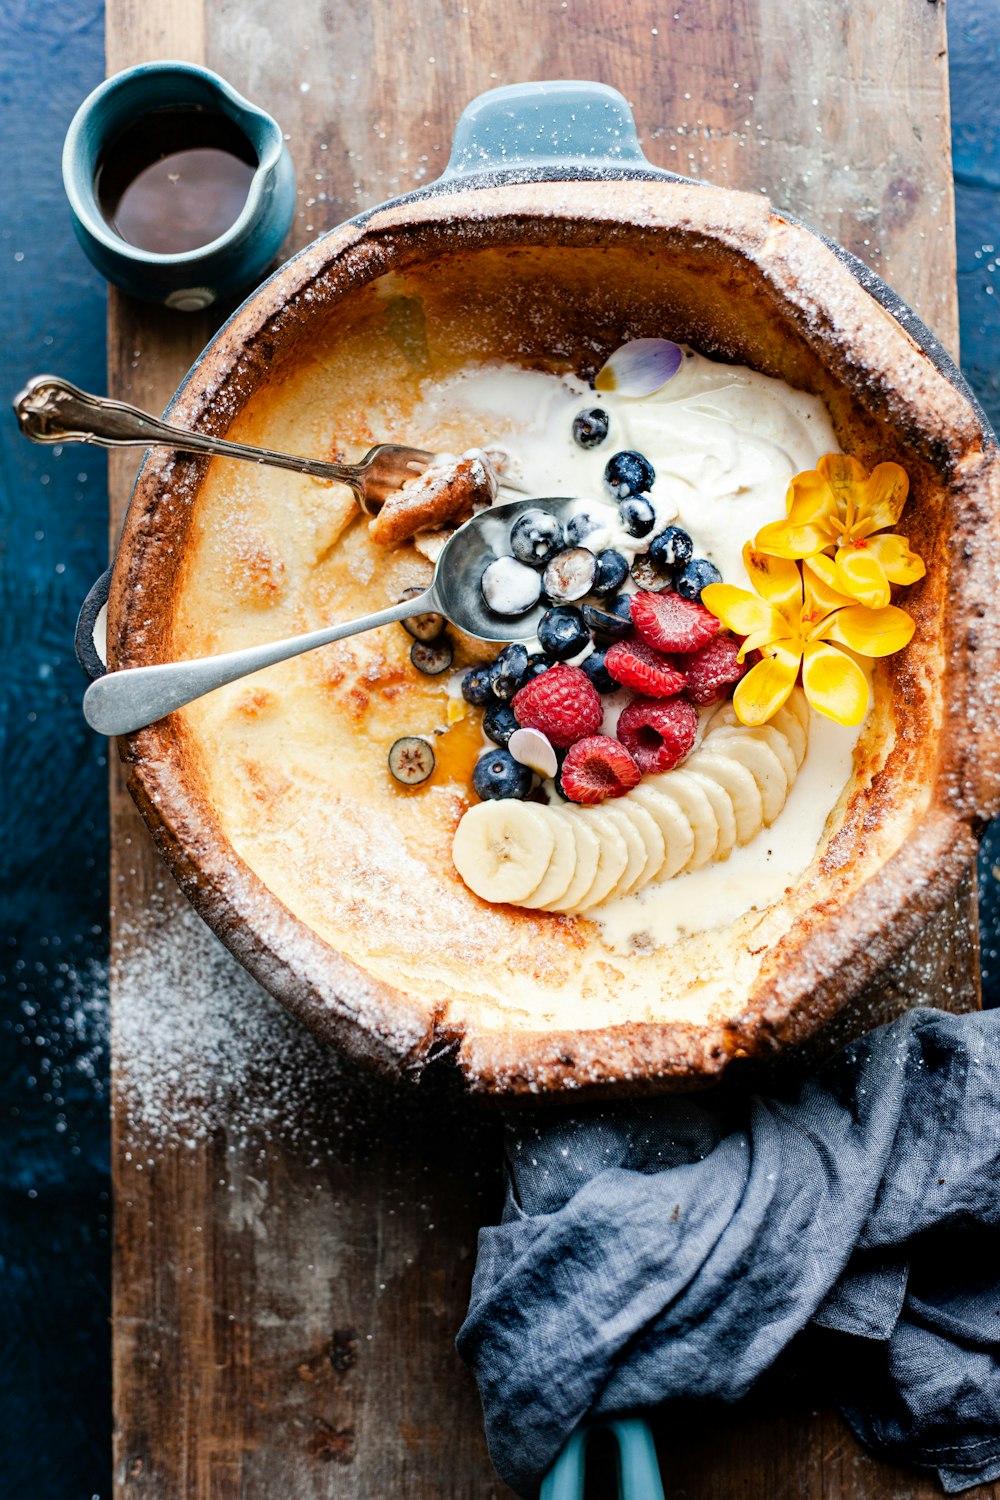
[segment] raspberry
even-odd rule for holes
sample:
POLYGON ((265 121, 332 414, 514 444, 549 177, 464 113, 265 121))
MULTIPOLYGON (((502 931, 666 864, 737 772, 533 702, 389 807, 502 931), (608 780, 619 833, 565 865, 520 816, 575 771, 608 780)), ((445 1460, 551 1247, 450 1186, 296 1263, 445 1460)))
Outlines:
POLYGON ((685 683, 685 678, 672 661, 642 640, 620 641, 609 647, 605 655, 605 669, 618 683, 648 697, 665 698, 680 692, 685 683))
POLYGON ((705 645, 720 630, 720 621, 699 602, 686 599, 675 593, 639 591, 631 597, 631 611, 634 624, 641 637, 651 646, 663 651, 690 653, 705 645))
POLYGON ((706 645, 686 658, 683 664, 686 679, 685 696, 696 705, 707 705, 724 698, 729 688, 740 680, 749 668, 749 663, 737 662, 739 643, 727 635, 717 635, 706 645))
POLYGON ((596 804, 610 797, 621 797, 640 780, 640 770, 629 751, 615 739, 602 735, 595 735, 577 741, 569 751, 564 761, 560 775, 563 791, 571 801, 588 805, 596 804))
POLYGON ((652 774, 671 770, 688 754, 694 744, 698 721, 695 709, 685 699, 675 699, 668 703, 636 700, 623 710, 617 725, 618 738, 628 750, 643 773, 652 774))
POLYGON ((519 725, 539 730, 557 748, 567 748, 586 736, 595 734, 600 728, 603 718, 603 710, 599 695, 587 676, 580 668, 558 663, 530 681, 515 694, 511 706, 519 725))

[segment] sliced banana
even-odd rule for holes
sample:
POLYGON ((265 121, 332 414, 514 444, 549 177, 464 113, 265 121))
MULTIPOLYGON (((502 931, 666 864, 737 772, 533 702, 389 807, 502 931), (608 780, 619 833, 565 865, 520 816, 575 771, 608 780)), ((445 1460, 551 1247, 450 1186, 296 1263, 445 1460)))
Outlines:
POLYGON ((724 787, 708 776, 702 774, 697 770, 696 757, 692 756, 684 765, 683 774, 690 777, 702 788, 709 802, 718 827, 718 840, 714 855, 716 861, 725 860, 737 843, 737 831, 735 814, 732 799, 724 787))
POLYGON ((529 908, 541 908, 553 901, 557 901, 565 895, 575 875, 577 864, 577 845, 572 822, 568 813, 561 809, 553 807, 547 810, 554 837, 554 847, 547 871, 538 887, 520 903, 529 908))
POLYGON ((694 832, 677 801, 665 790, 654 785, 655 778, 649 778, 630 790, 628 796, 640 806, 645 808, 659 825, 665 844, 665 856, 663 864, 654 879, 668 879, 685 867, 694 852, 694 832))
POLYGON ((543 807, 513 799, 486 800, 470 808, 461 819, 453 840, 453 860, 461 878, 477 895, 492 902, 521 903, 536 890, 548 870, 555 843, 552 820, 543 807))
POLYGON ((643 877, 648 861, 646 843, 626 809, 621 806, 621 798, 604 803, 602 809, 612 820, 625 841, 628 857, 625 868, 616 883, 608 893, 608 900, 627 894, 639 884, 643 877))
POLYGON ((599 859, 592 883, 573 906, 566 905, 562 908, 572 916, 602 902, 617 883, 627 867, 629 856, 625 838, 610 813, 602 807, 590 807, 582 813, 590 827, 595 831, 599 845, 599 859))
POLYGON ((571 807, 562 808, 551 807, 547 810, 551 814, 558 814, 569 822, 575 842, 575 868, 569 885, 562 896, 552 898, 544 903, 540 909, 552 911, 568 911, 574 907, 593 882, 599 862, 599 841, 595 828, 584 821, 578 809, 571 807))
POLYGON ((795 757, 797 768, 801 766, 805 756, 808 740, 807 731, 793 711, 786 706, 776 711, 769 722, 786 737, 795 757))
POLYGON ((768 724, 748 728, 724 727, 712 732, 710 748, 725 751, 726 742, 751 743, 755 741, 765 744, 780 763, 785 776, 786 782, 782 805, 797 777, 798 765, 792 748, 786 736, 768 724))
POLYGON ((694 839, 693 852, 683 870, 694 870, 700 868, 715 856, 720 836, 719 822, 702 784, 683 769, 678 769, 650 779, 651 786, 662 786, 678 804, 690 823, 694 839))
POLYGON ((715 781, 730 795, 735 817, 737 841, 741 845, 747 843, 760 829, 764 821, 762 797, 755 778, 747 768, 729 755, 703 748, 690 758, 691 767, 715 781))
POLYGON ((626 795, 616 805, 616 810, 627 816, 636 828, 645 845, 646 859, 642 872, 633 886, 624 894, 629 894, 654 879, 662 868, 666 857, 666 845, 660 827, 647 810, 626 795))
POLYGON ((784 706, 794 715, 807 735, 809 731, 811 711, 804 693, 800 688, 796 687, 789 696, 784 706))
POLYGON ((756 783, 760 794, 763 811, 763 822, 769 826, 777 816, 787 799, 789 781, 780 761, 771 748, 753 732, 743 735, 724 730, 710 737, 705 746, 709 752, 721 754, 747 768, 756 783))

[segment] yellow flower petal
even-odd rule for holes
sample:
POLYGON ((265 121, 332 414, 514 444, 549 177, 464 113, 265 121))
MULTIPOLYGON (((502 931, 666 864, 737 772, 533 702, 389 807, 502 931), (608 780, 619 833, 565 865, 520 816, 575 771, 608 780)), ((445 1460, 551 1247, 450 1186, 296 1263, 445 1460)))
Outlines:
POLYGON ((702 591, 701 599, 706 608, 713 614, 729 629, 742 636, 747 636, 762 631, 767 632, 768 638, 776 625, 780 628, 783 623, 768 604, 755 594, 728 584, 711 584, 702 591))
POLYGON ((793 689, 797 676, 799 659, 796 653, 780 650, 775 656, 765 658, 754 666, 738 684, 733 699, 734 709, 739 720, 746 725, 764 724, 784 703, 793 689))
POLYGON ((801 609, 803 595, 800 570, 795 562, 757 550, 750 542, 743 547, 742 558, 753 588, 765 601, 787 621, 795 621, 801 609))
POLYGON ((890 598, 890 585, 880 561, 868 547, 840 547, 835 556, 837 583, 842 592, 871 609, 880 609, 888 605, 890 598))
POLYGON ((852 597, 842 592, 837 567, 834 560, 824 555, 818 555, 805 561, 803 568, 803 578, 806 613, 814 620, 857 602, 852 597))
POLYGON ((870 657, 883 657, 903 649, 911 639, 915 628, 914 620, 904 610, 892 605, 879 609, 870 609, 860 605, 839 610, 824 631, 825 639, 844 645, 862 655, 870 657))
POLYGON ((817 472, 828 482, 841 514, 846 512, 849 499, 853 501, 857 510, 860 489, 866 482, 869 476, 863 466, 854 458, 845 454, 828 454, 821 457, 817 465, 817 472))
POLYGON ((858 511, 871 518, 878 530, 891 528, 897 523, 902 513, 908 493, 909 483, 907 473, 897 463, 885 462, 876 466, 856 501, 858 511))
POLYGON ((839 723, 850 726, 860 723, 868 707, 869 691, 867 680, 858 665, 837 648, 818 641, 807 643, 803 657, 803 686, 807 700, 817 711, 839 723))
POLYGON ((835 497, 825 477, 816 470, 802 472, 793 477, 786 492, 786 513, 788 520, 797 525, 827 520, 836 516, 837 506, 835 497))
POLYGON ((898 584, 910 584, 922 578, 927 570, 920 556, 911 550, 906 538, 893 534, 882 534, 872 538, 868 545, 869 551, 878 558, 890 582, 898 584))
POLYGON ((834 539, 825 527, 817 523, 794 524, 789 521, 778 521, 767 524, 759 530, 754 540, 754 545, 757 550, 778 558, 797 559, 810 556, 828 546, 834 539))

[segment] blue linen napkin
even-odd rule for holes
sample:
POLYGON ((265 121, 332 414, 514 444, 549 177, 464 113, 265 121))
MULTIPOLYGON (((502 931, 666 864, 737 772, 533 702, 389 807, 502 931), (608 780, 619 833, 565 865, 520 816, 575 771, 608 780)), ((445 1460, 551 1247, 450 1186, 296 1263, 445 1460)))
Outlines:
POLYGON ((846 1048, 810 1078, 764 1097, 724 1090, 534 1116, 508 1127, 508 1194, 501 1224, 481 1230, 470 1308, 457 1345, 478 1380, 492 1459, 507 1484, 529 1496, 580 1421, 679 1400, 739 1400, 782 1355, 828 1378, 821 1330, 835 1330, 846 1375, 837 1403, 861 1440, 888 1459, 935 1468, 948 1492, 1000 1477, 1000 1010, 961 1016, 916 1009, 846 1048))

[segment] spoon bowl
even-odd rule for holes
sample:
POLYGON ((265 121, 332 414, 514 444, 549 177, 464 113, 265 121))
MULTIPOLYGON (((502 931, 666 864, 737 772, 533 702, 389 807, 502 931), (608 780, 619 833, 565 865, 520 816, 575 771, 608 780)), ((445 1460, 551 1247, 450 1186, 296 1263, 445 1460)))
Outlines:
POLYGON ((523 511, 538 508, 568 521, 579 501, 566 497, 516 499, 481 512, 459 527, 441 550, 430 585, 424 593, 373 614, 308 633, 220 655, 109 672, 91 683, 82 702, 87 723, 100 733, 114 736, 132 733, 221 686, 288 659, 355 634, 425 613, 439 613, 458 629, 478 639, 494 643, 531 640, 547 607, 541 603, 521 616, 502 615, 488 607, 481 588, 482 573, 494 558, 512 554, 509 538, 512 525, 523 511))

